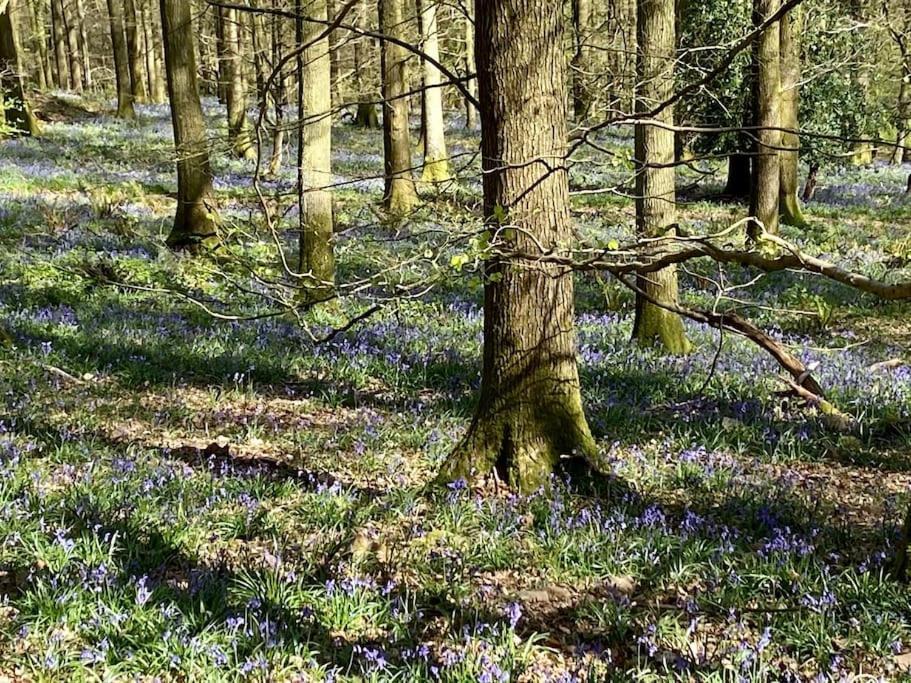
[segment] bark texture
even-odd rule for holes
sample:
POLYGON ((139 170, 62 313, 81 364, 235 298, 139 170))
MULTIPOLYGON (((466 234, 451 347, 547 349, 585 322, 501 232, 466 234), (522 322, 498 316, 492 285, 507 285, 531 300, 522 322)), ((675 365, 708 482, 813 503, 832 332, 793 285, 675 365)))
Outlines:
MULTIPOLYGON (((359 37, 354 40, 353 54, 355 86, 358 98, 358 104, 355 119, 355 125, 363 128, 376 129, 380 127, 376 109, 365 75, 368 65, 371 43, 366 37, 359 37)), ((366 29, 368 17, 366 0, 360 0, 357 7, 356 24, 360 29, 366 29)))
POLYGON ((124 18, 125 32, 129 61, 129 68, 131 83, 131 91, 135 102, 142 102, 147 101, 146 74, 139 30, 139 20, 137 15, 136 0, 124 0, 124 18))
POLYGON ((116 80, 117 94, 117 117, 129 119, 135 119, 134 100, 132 89, 132 81, 130 73, 129 58, 125 34, 123 5, 120 0, 106 0, 110 19, 110 29, 112 41, 116 80))
MULTIPOLYGON (((753 181, 750 205, 750 215, 760 223, 769 233, 777 233, 779 222, 779 183, 780 177, 779 148, 781 143, 780 124, 780 26, 776 23, 769 26, 754 43, 753 66, 755 77, 755 122, 758 129, 756 134, 757 142, 753 166, 753 181)), ((780 7, 780 0, 754 0, 753 9, 754 25, 759 25, 768 19, 780 7)), ((758 234, 759 226, 752 221, 749 229, 752 236, 758 234)))
MULTIPOLYGON (((677 221, 675 186, 675 136, 672 129, 655 125, 637 124, 635 128, 636 184, 636 216, 638 233, 646 237, 658 237, 675 234, 677 221)), ((672 95, 674 87, 675 33, 675 13, 674 0, 638 0, 637 33, 638 46, 636 111, 641 114, 649 112, 672 95)), ((686 354, 690 349, 682 321, 678 315, 649 301, 676 304, 678 297, 677 269, 672 266, 637 278, 638 286, 648 297, 637 296, 633 336, 640 344, 657 345, 672 354, 686 354)), ((665 107, 655 119, 669 126, 673 126, 673 108, 665 107)))
MULTIPOLYGON (((441 479, 474 478, 494 470, 514 486, 526 492, 546 483, 560 456, 574 454, 594 457, 596 448, 583 412, 576 360, 572 274, 550 264, 497 258, 488 262, 484 304, 484 352, 480 402, 468 432, 441 472, 441 479)), ((572 240, 567 175, 564 159, 566 148, 566 83, 561 5, 537 0, 487 0, 477 4, 478 49, 477 67, 481 105, 484 211, 491 229, 506 225, 518 227, 503 234, 507 249, 564 251, 572 240)))
POLYGON ((212 183, 205 124, 198 91, 193 27, 189 0, 161 0, 161 14, 164 42, 165 64, 177 160, 178 197, 175 221, 167 242, 170 247, 195 249, 214 244, 217 238, 217 210, 212 183))
POLYGON ((72 89, 72 82, 67 55, 66 34, 63 17, 62 0, 50 0, 51 7, 52 39, 57 86, 62 89, 72 89))
MULTIPOLYGON (((800 10, 796 9, 784 15, 780 21, 781 112, 781 127, 790 131, 798 131, 800 63, 799 37, 802 29, 800 10)), ((782 223, 804 228, 807 224, 802 212, 798 198, 799 184, 798 169, 800 141, 797 132, 781 131, 781 145, 783 149, 779 152, 780 166, 780 215, 782 223)))
POLYGON ((591 94, 587 80, 591 66, 587 43, 591 26, 591 0, 573 0, 572 5, 573 10, 574 46, 574 52, 572 60, 573 96, 574 117, 578 121, 584 120, 588 115, 591 104, 591 94))
POLYGON ((229 141, 234 154, 245 159, 254 159, 256 155, 246 110, 246 89, 241 57, 240 26, 240 17, 238 11, 232 8, 222 8, 222 26, 224 53, 221 65, 226 88, 225 93, 229 141))
MULTIPOLYGON (((443 108, 443 91, 440 85, 442 80, 440 71, 428 60, 424 60, 423 65, 424 77, 425 142, 424 149, 424 165, 421 178, 424 182, 435 183, 449 181, 451 174, 445 138, 445 124, 443 108)), ((440 60, 439 42, 436 0, 424 0, 421 12, 425 54, 436 61, 440 60)))
MULTIPOLYGON (((300 176, 304 184, 300 217, 301 222, 300 263, 301 272, 310 274, 311 279, 304 282, 309 300, 324 300, 330 296, 334 287, 335 264, 332 241, 333 231, 333 216, 332 195, 328 188, 332 184, 331 163, 331 73, 330 42, 327 37, 318 38, 324 29, 320 24, 306 22, 304 26, 304 44, 309 45, 304 53, 302 77, 304 83, 302 139, 302 167, 300 176)), ((316 19, 328 20, 327 0, 311 0, 307 12, 316 19)))
POLYGON ((0 115, 0 134, 4 129, 13 135, 37 135, 39 131, 36 120, 32 114, 27 102, 20 58, 20 48, 13 18, 13 0, 0 0, 0 115))
MULTIPOLYGON (((408 83, 407 65, 410 54, 402 47, 387 40, 382 40, 381 44, 385 185, 384 206, 391 215, 399 216, 409 213, 419 202, 412 174, 411 147, 409 124, 408 83)), ((379 0, 380 32, 400 39, 407 40, 403 16, 403 0, 379 0)))

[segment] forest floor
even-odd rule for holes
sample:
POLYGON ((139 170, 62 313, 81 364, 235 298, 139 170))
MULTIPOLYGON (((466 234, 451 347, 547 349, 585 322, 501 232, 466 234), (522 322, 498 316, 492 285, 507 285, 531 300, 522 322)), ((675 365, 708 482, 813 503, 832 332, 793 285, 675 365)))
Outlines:
MULTIPOLYGON (((361 680, 368 681, 839 680, 857 675, 897 680, 911 664, 911 592, 886 574, 911 485, 911 328, 908 305, 883 304, 834 284, 788 272, 762 277, 742 292, 753 318, 810 363, 835 404, 859 420, 852 434, 831 433, 812 409, 780 395, 779 369, 761 350, 730 336, 687 323, 695 351, 679 359, 630 344, 631 302, 625 290, 592 275, 578 277, 578 329, 583 393, 590 421, 611 471, 600 478, 564 472, 548 491, 520 497, 503 490, 427 486, 467 425, 479 382, 482 311, 470 254, 448 252, 434 263, 397 270, 409 282, 443 272, 430 293, 395 302, 324 343, 311 338, 365 309, 353 298, 294 319, 218 320, 167 288, 191 292, 220 311, 266 312, 268 290, 241 292, 231 265, 174 255, 163 246, 174 208, 173 156, 167 107, 143 105, 137 125, 59 106, 41 138, 0 144, 0 546, 0 680, 361 680)), ((379 133, 339 125, 334 136, 340 282, 388 269, 409 256, 441 248, 440 236, 477 223, 477 178, 422 208, 412 222, 395 227, 377 223, 382 149, 379 133)), ((784 229, 789 240, 872 274, 911 278, 911 201, 903 195, 908 168, 874 167, 824 173, 807 230, 784 229)), ((245 234, 258 212, 248 163, 215 156, 218 193, 239 254, 261 265, 268 254, 245 234)), ((573 215, 583 238, 621 240, 632 233, 632 203, 620 193, 576 195, 573 215)), ((688 190, 682 220, 695 228, 726 225, 746 212, 742 205, 701 199, 688 190)), ((601 187, 629 170, 615 161, 602 167, 591 157, 573 167, 574 189, 601 187)), ((680 276, 686 302, 711 306, 712 264, 695 264, 680 276)), ((452 123, 451 146, 473 170, 476 139, 452 123)), ((698 196, 709 197, 722 179, 693 172, 681 185, 702 178, 698 196)), ((750 283, 756 273, 726 268, 726 281, 750 283)), ((223 132, 219 110, 207 102, 213 136, 223 132)), ((291 186, 292 170, 268 187, 291 186)))

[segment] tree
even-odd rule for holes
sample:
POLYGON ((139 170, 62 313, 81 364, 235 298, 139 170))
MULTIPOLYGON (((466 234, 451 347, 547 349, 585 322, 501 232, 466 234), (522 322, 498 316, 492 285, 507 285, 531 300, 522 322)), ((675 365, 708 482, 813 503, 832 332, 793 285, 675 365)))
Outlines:
MULTIPOLYGON (((659 125, 640 123, 635 126, 636 189, 636 221, 639 234, 650 238, 676 235, 675 143, 673 107, 666 106, 655 117, 659 125)), ((668 99, 674 93, 674 69, 676 45, 674 0, 639 0, 637 11, 637 31, 638 53, 637 62, 636 113, 643 116, 668 99)), ((672 354, 685 354, 691 349, 680 317, 638 295, 633 335, 640 344, 657 344, 672 354)), ((637 277, 638 287, 651 299, 676 305, 678 296, 677 270, 672 266, 650 274, 637 277)))
MULTIPOLYGON (((353 50, 355 86, 357 91, 358 103, 355 119, 355 125, 368 129, 380 127, 375 105, 371 99, 371 95, 366 86, 367 79, 365 73, 367 66, 367 55, 371 42, 363 37, 355 37, 353 50)), ((356 10, 355 21, 357 27, 365 30, 368 17, 366 0, 359 0, 356 10)))
MULTIPOLYGON (((442 479, 470 478, 496 470, 511 484, 526 492, 546 482, 561 455, 595 456, 596 447, 582 408, 574 334, 573 273, 537 260, 498 256, 487 262, 484 290, 484 349, 480 400, 468 432, 443 468, 442 479)), ((484 210, 492 242, 510 250, 534 254, 541 250, 563 253, 572 239, 566 164, 566 85, 561 4, 526 0, 487 0, 476 4, 478 41, 477 68, 481 107, 484 210)))
POLYGON ((171 247, 194 249, 211 244, 217 239, 217 212, 209 160, 205 122, 198 92, 193 28, 189 0, 161 0, 161 15, 164 43, 165 67, 177 159, 177 207, 173 226, 166 243, 171 247))
MULTIPOLYGON (((472 12, 471 3, 466 3, 465 8, 465 21, 464 25, 465 33, 465 71, 466 77, 475 70, 475 41, 474 20, 472 12)), ((467 96, 465 100, 466 114, 466 128, 473 131, 477 126, 477 111, 474 103, 467 96)), ((473 98, 477 99, 477 79, 473 77, 466 82, 467 91, 473 98)))
POLYGON ((139 22, 137 15, 136 0, 124 0, 125 26, 125 33, 128 55, 128 61, 132 94, 135 102, 142 102, 147 99, 146 78, 145 66, 138 32, 139 22))
POLYGON ((85 69, 80 48, 80 41, 78 13, 74 11, 74 3, 69 3, 69 7, 66 3, 61 2, 61 17, 63 21, 70 71, 72 75, 72 86, 75 92, 81 92, 85 84, 85 69))
MULTIPOLYGON (((384 206, 390 214, 399 216, 409 213, 419 202, 412 174, 411 146, 409 129, 408 84, 407 63, 410 56, 405 47, 384 38, 381 42, 381 60, 384 148, 385 183, 384 206)), ((407 40, 404 29, 403 0, 379 0, 379 11, 380 33, 402 40, 407 40)))
MULTIPOLYGON (((308 46, 303 53, 303 69, 300 75, 304 86, 300 145, 302 164, 300 177, 303 184, 302 190, 300 256, 300 269, 311 276, 312 280, 304 283, 310 300, 325 300, 333 291, 335 264, 332 241, 333 231, 333 216, 332 195, 328 188, 332 181, 331 164, 331 126, 332 122, 330 42, 327 36, 321 36, 325 27, 319 23, 307 22, 303 34, 304 44, 308 46)), ((307 10, 310 17, 324 21, 328 19, 327 0, 311 0, 307 10)))
POLYGON ((132 80, 130 75, 129 56, 125 35, 122 0, 107 0, 110 22, 110 28, 114 58, 117 94, 117 117, 128 119, 135 119, 134 100, 132 89, 132 80))
MULTIPOLYGON (((781 145, 780 121, 781 101, 780 57, 780 30, 777 22, 767 27, 755 41, 753 67, 755 75, 755 92, 754 97, 756 134, 756 152, 754 157, 752 187, 750 202, 750 215, 770 233, 777 233, 779 222, 779 186, 780 176, 779 149, 781 145)), ((781 0, 754 0, 754 25, 759 26, 770 18, 779 8, 781 0)), ((752 236, 758 234, 758 226, 752 222, 750 229, 752 236)))
POLYGON ((73 87, 71 78, 70 69, 67 59, 66 33, 64 26, 62 0, 50 0, 51 5, 52 39, 57 86, 63 89, 69 89, 73 87))
POLYGON ((572 60, 573 74, 573 98, 574 116, 577 121, 583 121, 588 114, 591 104, 591 93, 586 79, 590 68, 589 50, 586 43, 589 39, 589 34, 591 22, 591 7, 590 0, 572 0, 574 51, 572 60))
POLYGON ((781 133, 780 170, 780 209, 781 221, 786 224, 798 227, 806 227, 806 221, 802 213, 798 198, 798 188, 799 184, 798 169, 800 138, 797 132, 798 126, 800 62, 799 37, 802 29, 799 9, 786 13, 780 21, 781 117, 780 125, 784 129, 781 133))
POLYGON ((0 115, 0 137, 6 130, 15 135, 33 136, 39 134, 37 123, 27 103, 21 65, 19 41, 13 16, 13 0, 0 0, 0 115))
POLYGON ((241 158, 255 159, 256 155, 246 111, 246 88, 241 57, 241 43, 239 37, 239 15, 236 8, 221 8, 223 44, 224 55, 221 64, 224 79, 229 141, 233 152, 241 158))
MULTIPOLYGON (((425 129, 424 134, 424 165, 421 179, 426 182, 443 182, 449 180, 451 175, 445 139, 445 125, 440 71, 428 60, 423 60, 424 84, 425 129)), ((423 0, 421 12, 423 33, 423 50, 426 55, 436 61, 440 60, 436 0, 423 0)))

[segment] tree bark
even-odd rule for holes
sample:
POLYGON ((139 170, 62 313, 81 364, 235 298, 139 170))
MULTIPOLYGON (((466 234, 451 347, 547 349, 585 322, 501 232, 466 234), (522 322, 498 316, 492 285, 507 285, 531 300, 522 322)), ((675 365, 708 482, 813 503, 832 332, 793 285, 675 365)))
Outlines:
POLYGON ((34 52, 39 61, 36 70, 39 88, 42 92, 46 91, 53 81, 53 75, 49 65, 44 12, 44 3, 32 1, 30 7, 30 29, 32 33, 31 42, 34 52))
POLYGON ((232 8, 221 8, 224 51, 222 65, 226 87, 226 103, 229 141, 234 154, 242 158, 254 159, 256 155, 246 111, 246 91, 241 58, 241 44, 239 38, 239 15, 237 10, 232 8))
POLYGON ((0 130, 7 129, 12 135, 33 136, 39 132, 36 120, 33 116, 27 101, 20 58, 20 46, 13 17, 14 9, 13 0, 0 0, 0 112, 2 116, 0 130))
POLYGON ((583 121, 589 114, 591 103, 591 95, 587 80, 590 68, 589 50, 586 43, 589 39, 589 33, 591 29, 591 7, 590 0, 573 0, 572 5, 573 12, 574 44, 574 52, 572 60, 573 98, 574 117, 576 121, 583 121))
MULTIPOLYGON (((790 131, 797 131, 799 127, 798 115, 799 107, 800 54, 799 37, 803 28, 799 8, 786 13, 780 21, 781 108, 781 127, 790 131)), ((798 170, 800 139, 798 133, 781 131, 781 149, 779 154, 780 166, 780 216, 783 223, 802 228, 807 225, 798 200, 799 185, 798 170)))
MULTIPOLYGON (((311 276, 304 284, 308 301, 320 301, 329 298, 334 288, 335 262, 333 250, 333 216, 332 195, 328 188, 332 184, 331 161, 331 125, 332 121, 330 40, 326 37, 319 37, 325 27, 308 21, 304 27, 304 44, 309 45, 303 55, 303 70, 300 75, 304 83, 302 135, 303 165, 300 176, 304 182, 301 211, 300 269, 311 276)), ((328 0, 311 0, 308 6, 308 14, 319 20, 328 20, 328 0)))
POLYGON ((110 28, 112 41, 117 91, 117 117, 134 120, 135 114, 129 63, 129 55, 125 35, 123 8, 120 0, 107 0, 107 4, 110 18, 110 28))
POLYGON ((139 0, 139 7, 142 26, 145 36, 146 52, 146 71, 148 79, 148 88, 149 100, 153 102, 163 102, 166 97, 165 86, 162 75, 160 32, 157 26, 154 15, 147 4, 148 0, 139 0))
MULTIPOLYGON (((465 75, 475 72, 475 29, 474 18, 471 3, 467 3, 465 19, 465 75)), ((469 131, 477 128, 478 113, 474 103, 468 97, 464 98, 466 111, 466 127, 469 131)), ((469 79, 466 85, 469 93, 477 100, 477 77, 469 79)))
MULTIPOLYGON (((596 447, 583 412, 577 367, 574 334, 573 277, 571 271, 538 261, 519 262, 500 256, 487 262, 484 305, 484 350, 480 401, 469 431, 441 471, 441 479, 474 478, 495 470, 510 484, 525 492, 545 484, 561 455, 595 456, 596 447)), ((507 249, 534 253, 539 249, 564 252, 572 239, 566 165, 566 83, 561 4, 529 0, 488 0, 477 3, 478 44, 486 47, 478 52, 477 67, 481 106, 484 209, 490 231, 498 231, 493 239, 507 249)))
POLYGON ((75 92, 82 93, 85 81, 85 74, 80 47, 78 18, 73 1, 68 3, 61 1, 61 15, 66 39, 69 68, 72 78, 72 87, 75 92))
POLYGON ((92 71, 92 66, 89 48, 89 38, 86 23, 86 19, 85 8, 82 0, 75 0, 76 13, 78 24, 78 40, 83 68, 83 82, 86 89, 90 88, 93 82, 92 71))
MULTIPOLYGON (((410 55, 403 47, 387 40, 381 40, 381 50, 385 183, 384 206, 389 213, 395 216, 401 216, 410 212, 419 202, 412 174, 411 147, 409 124, 408 82, 407 63, 410 55)), ((403 0, 379 0, 379 11, 380 33, 404 40, 409 39, 404 29, 403 0)))
MULTIPOLYGON (((777 233, 779 221, 779 201, 780 167, 778 149, 781 145, 780 124, 780 26, 776 23, 769 26, 754 43, 753 62, 755 93, 754 97, 757 146, 753 166, 753 181, 750 205, 750 216, 756 220, 750 222, 749 231, 752 236, 758 235, 760 223, 768 233, 777 233)), ((767 20, 780 7, 780 0, 753 0, 753 20, 756 27, 767 20)))
POLYGON ((131 86, 131 92, 135 102, 143 102, 147 100, 146 77, 145 68, 138 30, 138 20, 135 0, 124 0, 124 19, 125 33, 128 55, 128 62, 131 86))
MULTIPOLYGON (((442 80, 439 70, 428 60, 423 60, 425 128, 424 163, 421 180, 425 182, 436 183, 448 181, 451 177, 450 167, 445 138, 445 122, 443 108, 443 91, 440 85, 442 80)), ((440 59, 436 0, 424 0, 422 10, 423 45, 425 54, 436 61, 440 59)))
POLYGON ((71 75, 67 58, 66 37, 62 9, 62 0, 50 0, 51 5, 52 39, 57 87, 66 90, 72 89, 71 75))
POLYGON ((168 90, 177 159, 178 198, 174 224, 166 242, 170 247, 195 249, 213 244, 217 239, 217 210, 209 161, 206 128, 198 91, 193 27, 189 0, 161 0, 161 16, 168 90))
MULTIPOLYGON (((372 100, 374 96, 371 89, 367 88, 367 79, 365 73, 368 66, 368 51, 372 44, 367 38, 362 36, 354 38, 354 45, 353 49, 355 86, 357 90, 358 104, 355 119, 355 125, 366 129, 376 129, 380 127, 376 108, 372 100)), ((359 28, 366 29, 368 18, 367 6, 365 0, 360 0, 357 7, 356 24, 359 28)))
MULTIPOLYGON (((636 209, 637 229, 640 235, 651 238, 676 234, 675 155, 675 136, 673 130, 673 107, 666 107, 654 118, 670 127, 642 124, 635 125, 636 191, 636 209)), ((668 99, 674 91, 674 68, 676 41, 674 0, 639 0, 637 11, 637 37, 638 47, 636 112, 643 115, 668 99)), ((648 297, 637 295, 633 337, 642 345, 656 345, 673 354, 686 354, 690 349, 681 317, 647 300, 676 304, 678 297, 677 269, 672 266, 656 272, 636 277, 638 286, 648 297)))
MULTIPOLYGON (((275 122, 272 133, 272 152, 268 169, 269 175, 276 176, 279 172, 281 167, 283 155, 285 133, 284 126, 284 114, 287 100, 286 76, 282 68, 273 82, 273 91, 271 95, 274 104, 275 122)), ((277 67, 284 50, 283 26, 282 21, 279 17, 273 16, 271 25, 272 37, 271 43, 272 51, 272 64, 277 67)), ((273 7, 278 8, 280 0, 272 0, 273 7)))

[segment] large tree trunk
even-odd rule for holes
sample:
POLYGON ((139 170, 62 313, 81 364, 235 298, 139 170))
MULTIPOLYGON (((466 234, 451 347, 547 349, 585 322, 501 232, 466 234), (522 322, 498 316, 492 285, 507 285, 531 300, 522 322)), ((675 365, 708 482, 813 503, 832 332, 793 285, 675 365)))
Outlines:
POLYGON ((52 39, 57 87, 66 90, 72 89, 72 81, 67 58, 66 35, 64 24, 62 6, 62 0, 51 0, 52 39))
POLYGON ((217 239, 217 208, 214 195, 208 152, 205 122, 200 102, 197 80, 193 25, 191 18, 190 0, 161 0, 161 17, 164 42, 165 64, 177 160, 178 198, 174 224, 166 243, 173 248, 196 248, 213 244, 217 239))
MULTIPOLYGON (((780 124, 780 38, 779 27, 776 22, 763 32, 754 45, 753 57, 755 118, 757 144, 753 167, 753 182, 750 205, 750 215, 770 233, 777 233, 779 222, 779 193, 780 177, 779 148, 781 143, 780 124)), ((780 7, 780 0, 754 0, 753 20, 757 26, 767 20, 780 7)), ((751 235, 756 236, 759 231, 759 225, 752 221, 749 228, 751 235)))
POLYGON ((0 125, 0 129, 6 128, 16 135, 38 135, 37 123, 31 112, 27 102, 19 54, 20 50, 13 14, 13 0, 0 0, 0 115, 0 125))
MULTIPOLYGON (((400 216, 408 213, 419 203, 412 173, 411 148, 409 125, 409 116, 407 62, 410 54, 401 46, 388 40, 382 40, 381 44, 385 185, 384 206, 390 214, 400 216)), ((404 25, 402 0, 379 0, 379 11, 380 33, 403 40, 408 40, 404 25)))
MULTIPOLYGON (((474 18, 471 3, 467 3, 465 7, 466 11, 464 29, 465 27, 465 75, 475 72, 475 33, 474 18)), ((478 113, 475 105, 469 97, 464 98, 466 110, 466 127, 470 130, 474 130, 477 126, 477 119, 478 113)), ((472 78, 465 84, 469 93, 477 99, 477 78, 472 78)))
MULTIPOLYGON (((445 125, 440 71, 428 60, 423 60, 424 82, 425 139, 424 152, 424 166, 421 177, 422 181, 434 183, 448 181, 451 177, 449 162, 445 138, 445 125)), ((436 0, 424 0, 421 12, 425 54, 436 61, 440 59, 436 0)))
POLYGON ((589 33, 591 29, 591 7, 590 0, 573 0, 572 5, 573 12, 574 44, 574 52, 572 60, 572 72, 574 117, 576 121, 582 121, 588 116, 591 104, 591 95, 587 81, 590 69, 589 50, 586 43, 590 38, 589 33))
POLYGON ((232 8, 222 8, 222 27, 224 50, 222 65, 224 73, 229 142, 234 153, 243 158, 254 159, 256 155, 246 111, 246 92, 241 55, 241 44, 239 38, 239 15, 237 10, 232 8))
MULTIPOLYGON (((322 25, 307 21, 303 33, 304 43, 309 45, 303 54, 303 70, 300 75, 304 84, 302 132, 301 144, 303 165, 300 176, 304 184, 301 195, 303 204, 300 208, 301 231, 300 246, 300 265, 302 273, 307 273, 312 277, 303 282, 309 301, 324 300, 331 296, 334 286, 335 265, 332 240, 333 234, 333 217, 332 196, 329 187, 332 181, 331 166, 331 125, 332 121, 330 40, 326 36, 317 39, 324 30, 322 25)), ((319 20, 328 20, 327 0, 310 0, 307 14, 319 20)))
POLYGON ((131 82, 131 92, 136 102, 143 102, 147 100, 146 77, 145 67, 138 29, 139 24, 138 20, 135 0, 124 0, 124 18, 129 70, 131 82))
MULTIPOLYGON (((379 121, 375 105, 372 100, 374 96, 373 91, 366 86, 368 82, 365 73, 368 66, 368 53, 372 43, 366 37, 355 37, 353 50, 355 86, 357 91, 358 103, 355 119, 355 125, 370 129, 379 128, 379 121)), ((360 0, 357 7, 356 24, 360 29, 367 29, 368 15, 366 0, 360 0)))
MULTIPOLYGON (((802 28, 800 8, 789 11, 780 21, 781 106, 781 127, 790 131, 798 131, 800 60, 799 38, 802 28)), ((802 213, 798 198, 799 184, 798 169, 800 140, 798 133, 782 131, 781 135, 780 168, 780 214, 782 223, 798 227, 806 227, 806 221, 802 213)))
POLYGON ((110 17, 110 29, 111 33, 114 59, 117 91, 117 116, 122 118, 131 119, 135 118, 134 102, 129 63, 129 55, 125 35, 123 8, 120 0, 106 0, 110 17))
MULTIPOLYGON (((636 186, 636 219, 638 234, 650 238, 676 235, 675 154, 675 136, 673 130, 673 107, 666 107, 654 118, 668 127, 640 124, 635 125, 636 186)), ((643 116, 672 95, 674 90, 675 34, 675 13, 674 0, 638 0, 637 39, 638 44, 636 112, 643 116)), ((690 349, 681 317, 649 301, 677 304, 678 288, 676 268, 672 266, 637 278, 638 287, 644 291, 647 297, 637 296, 633 337, 641 344, 658 345, 672 354, 686 354, 690 349)))
MULTIPOLYGON (((596 447, 582 409, 574 335, 573 273, 532 259, 495 258, 488 262, 485 289, 484 354, 480 402, 467 435, 451 456, 440 476, 445 479, 482 477, 495 469, 512 485, 526 492, 546 483, 560 456, 575 454, 594 457, 596 447)), ((561 254, 572 240, 566 165, 566 85, 561 4, 528 0, 488 0, 476 3, 478 44, 487 48, 479 51, 477 68, 481 103, 483 179, 485 215, 491 230, 511 227, 493 236, 494 244, 534 254, 540 249, 561 254)))

